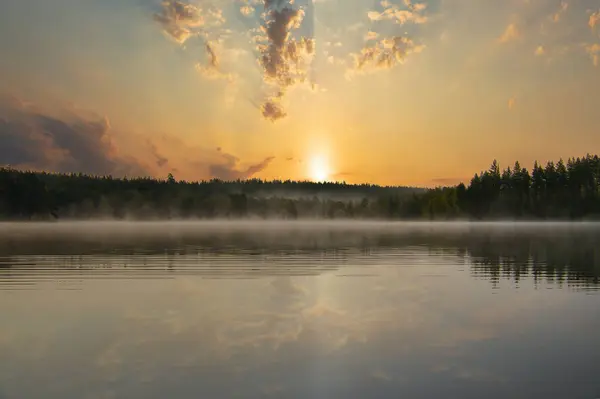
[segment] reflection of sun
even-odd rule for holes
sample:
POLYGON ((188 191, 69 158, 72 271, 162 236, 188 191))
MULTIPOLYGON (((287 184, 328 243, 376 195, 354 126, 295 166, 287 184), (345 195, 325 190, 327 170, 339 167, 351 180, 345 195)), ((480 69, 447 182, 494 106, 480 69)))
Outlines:
POLYGON ((326 181, 329 177, 330 172, 328 163, 326 158, 322 156, 313 156, 310 161, 309 165, 310 169, 310 176, 313 181, 321 182, 326 181))

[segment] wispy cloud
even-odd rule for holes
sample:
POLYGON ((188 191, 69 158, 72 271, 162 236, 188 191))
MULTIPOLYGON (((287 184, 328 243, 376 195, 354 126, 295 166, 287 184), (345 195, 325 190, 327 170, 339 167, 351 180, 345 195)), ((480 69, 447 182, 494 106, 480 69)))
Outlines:
POLYGON ((404 7, 394 4, 386 0, 384 0, 379 3, 383 11, 370 11, 366 14, 371 21, 392 20, 399 24, 404 24, 408 22, 411 22, 419 24, 427 22, 427 17, 423 15, 423 12, 426 8, 426 4, 422 3, 413 3, 409 0, 404 0, 404 7))
POLYGON ((219 152, 221 156, 221 161, 213 164, 209 165, 209 173, 211 177, 226 180, 247 179, 267 168, 274 158, 275 157, 268 157, 257 163, 244 168, 239 165, 240 161, 238 157, 222 152, 219 148, 219 152))
POLYGON ((567 2, 563 1, 561 1, 559 10, 552 15, 552 21, 556 23, 560 21, 561 17, 561 15, 565 13, 568 9, 569 5, 567 2))
POLYGON ((591 29, 595 29, 596 25, 598 25, 600 22, 600 10, 593 12, 590 16, 588 22, 588 24, 591 29))
POLYGON ((511 97, 508 101, 507 105, 509 110, 511 110, 515 107, 516 103, 516 99, 515 97, 511 97))
POLYGON ((415 44, 411 39, 401 36, 388 37, 381 40, 373 45, 365 47, 358 53, 352 54, 353 62, 352 68, 348 72, 347 76, 350 77, 356 73, 367 73, 379 70, 392 68, 397 65, 403 63, 406 57, 411 54, 421 52, 425 46, 415 44))
MULTIPOLYGON (((363 74, 392 68, 397 65, 402 64, 408 55, 421 52, 425 47, 416 43, 404 33, 393 34, 382 37, 376 26, 372 28, 364 35, 365 45, 359 52, 350 53, 351 64, 346 73, 346 78, 350 79, 357 74, 363 74)), ((373 23, 381 23, 381 21, 390 20, 401 26, 410 23, 421 24, 427 22, 428 18, 424 13, 427 7, 424 3, 414 3, 410 0, 404 0, 402 5, 395 4, 387 0, 383 0, 379 3, 380 9, 367 12, 367 16, 373 23)))
POLYGON ((163 168, 163 167, 168 165, 169 161, 165 156, 161 154, 156 146, 151 140, 147 139, 146 142, 153 157, 155 158, 156 164, 159 168, 163 168))
POLYGON ((546 52, 544 46, 541 45, 537 47, 534 53, 537 56, 541 56, 545 55, 546 52))
POLYGON ((223 79, 227 81, 231 85, 235 84, 236 76, 230 73, 226 73, 221 71, 220 66, 220 59, 217 54, 216 49, 217 43, 212 43, 208 41, 205 44, 205 48, 207 56, 207 60, 206 64, 198 63, 196 65, 196 70, 207 79, 223 79))
POLYGON ((379 36, 380 35, 376 32, 372 31, 368 31, 366 35, 365 36, 365 41, 376 40, 379 36))
POLYGON ((594 43, 596 44, 587 45, 585 48, 586 51, 591 58, 594 66, 598 66, 600 62, 600 44, 594 43))
POLYGON ((520 37, 520 33, 518 28, 516 24, 512 23, 507 26, 502 34, 498 39, 499 44, 500 43, 507 43, 514 40, 518 39, 520 37))
POLYGON ((232 104, 232 98, 229 94, 236 91, 236 75, 222 71, 220 65, 220 58, 217 51, 227 30, 221 27, 226 21, 221 9, 214 7, 201 8, 193 4, 175 0, 164 0, 161 11, 154 14, 154 18, 162 27, 166 35, 183 46, 190 37, 201 37, 204 42, 206 61, 196 63, 195 68, 202 76, 210 80, 221 79, 226 80, 228 84, 226 99, 226 104, 232 104))

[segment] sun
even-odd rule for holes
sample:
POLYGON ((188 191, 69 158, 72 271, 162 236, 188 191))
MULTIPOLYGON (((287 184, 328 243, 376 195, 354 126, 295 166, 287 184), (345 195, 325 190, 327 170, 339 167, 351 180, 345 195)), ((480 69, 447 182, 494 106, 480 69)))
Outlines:
POLYGON ((330 173, 328 162, 326 158, 322 155, 318 155, 312 157, 309 164, 310 170, 310 176, 313 181, 322 182, 327 181, 329 177, 330 173))

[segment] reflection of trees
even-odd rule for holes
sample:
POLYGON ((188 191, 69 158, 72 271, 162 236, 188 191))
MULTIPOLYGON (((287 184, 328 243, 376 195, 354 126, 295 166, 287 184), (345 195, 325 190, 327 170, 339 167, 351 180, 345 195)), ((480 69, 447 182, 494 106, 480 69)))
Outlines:
MULTIPOLYGON (((495 285, 503 278, 509 278, 517 282, 525 278, 580 287, 600 286, 600 229, 571 227, 551 228, 490 228, 465 225, 461 228, 434 227, 388 228, 366 230, 334 228, 304 229, 206 230, 171 231, 167 229, 151 232, 141 230, 128 233, 110 231, 83 234, 25 234, 0 237, 1 276, 15 278, 42 272, 48 273, 97 276, 101 275, 141 277, 148 276, 164 277, 171 274, 197 274, 207 277, 242 277, 316 275, 342 267, 350 261, 359 266, 358 260, 382 254, 387 254, 419 248, 419 256, 456 256, 469 261, 474 275, 489 278, 495 285)), ((396 262, 410 261, 397 256, 396 262)))
POLYGON ((527 235, 517 234, 508 236, 492 237, 481 237, 466 244, 469 255, 473 258, 473 274, 487 276, 496 285, 501 278, 509 278, 517 282, 526 277, 533 278, 535 282, 543 280, 576 287, 592 287, 600 285, 600 248, 598 247, 599 237, 597 233, 589 234, 581 234, 573 232, 566 234, 540 235, 527 235))

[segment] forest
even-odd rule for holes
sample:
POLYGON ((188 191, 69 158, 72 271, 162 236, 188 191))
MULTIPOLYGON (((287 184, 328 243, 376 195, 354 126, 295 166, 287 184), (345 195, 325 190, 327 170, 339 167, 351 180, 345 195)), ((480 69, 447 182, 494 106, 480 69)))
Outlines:
POLYGON ((330 219, 339 218, 413 220, 418 219, 432 220, 545 219, 600 219, 600 158, 589 154, 583 157, 549 162, 545 165, 535 162, 530 172, 517 161, 512 167, 501 168, 495 159, 488 170, 475 174, 467 186, 462 183, 456 186, 427 189, 407 187, 389 187, 328 182, 320 183, 301 181, 265 181, 258 179, 231 181, 213 180, 196 182, 178 181, 171 174, 165 179, 145 178, 118 178, 110 176, 93 176, 81 174, 61 174, 17 170, 9 167, 0 168, 0 220, 117 219, 145 220, 152 219, 267 218, 290 219, 309 218, 330 219))

